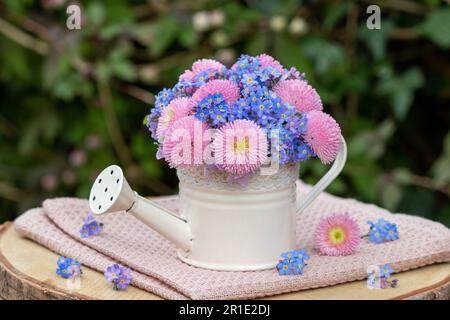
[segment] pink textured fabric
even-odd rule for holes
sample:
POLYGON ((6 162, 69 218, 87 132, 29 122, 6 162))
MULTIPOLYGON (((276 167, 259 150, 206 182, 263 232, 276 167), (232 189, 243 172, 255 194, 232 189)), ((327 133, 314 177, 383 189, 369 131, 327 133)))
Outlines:
MULTIPOLYGON (((84 265, 101 272, 104 272, 108 266, 116 262, 109 257, 86 246, 71 237, 60 229, 47 217, 42 208, 36 208, 28 211, 15 220, 15 228, 21 234, 41 244, 51 250, 61 255, 69 257, 78 261, 84 265)), ((171 299, 186 299, 188 298, 157 279, 156 279, 132 270, 133 278, 132 285, 156 294, 164 298, 171 299)), ((82 281, 89 281, 87 278, 82 281)), ((55 262, 55 271, 56 269, 56 260, 55 262)))
MULTIPOLYGON (((147 279, 157 279, 183 295, 195 299, 253 298, 306 289, 333 285, 366 278, 367 266, 390 263, 397 272, 411 269, 438 262, 450 261, 450 230, 441 224, 416 217, 400 214, 392 214, 385 210, 370 204, 365 204, 352 199, 343 199, 324 193, 297 218, 298 247, 306 247, 311 257, 303 275, 297 276, 280 276, 275 269, 271 270, 248 272, 226 272, 206 270, 187 265, 176 258, 175 248, 172 244, 129 214, 124 212, 119 212, 99 217, 99 220, 105 224, 104 230, 100 236, 85 238, 79 238, 79 231, 83 219, 89 212, 87 200, 68 198, 53 199, 45 201, 43 206, 46 214, 63 232, 57 236, 46 238, 51 222, 36 224, 36 214, 26 213, 15 222, 20 233, 37 241, 57 252, 76 258, 83 257, 79 262, 94 265, 98 255, 107 256, 129 266, 137 272, 147 275, 147 279), (396 223, 400 233, 400 239, 382 244, 373 244, 364 239, 354 254, 343 257, 330 257, 320 255, 314 247, 314 230, 319 222, 320 218, 334 212, 348 212, 357 222, 362 231, 368 230, 367 221, 382 217, 396 223), (73 238, 84 244, 69 251, 63 239, 64 231, 68 236, 64 238, 73 238)), ((178 200, 177 196, 158 199, 161 205, 176 211, 178 200)), ((298 182, 297 196, 302 197, 311 187, 298 182)), ((145 282, 145 285, 155 292, 155 282, 145 282)), ((104 269, 104 263, 94 267, 100 270, 104 269)))

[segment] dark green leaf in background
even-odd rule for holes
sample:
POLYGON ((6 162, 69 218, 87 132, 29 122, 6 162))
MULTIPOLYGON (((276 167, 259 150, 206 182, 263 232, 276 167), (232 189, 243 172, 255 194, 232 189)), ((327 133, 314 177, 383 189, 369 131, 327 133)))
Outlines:
POLYGON ((399 76, 393 76, 389 78, 381 80, 377 91, 382 95, 388 96, 396 118, 401 120, 405 118, 414 99, 414 93, 416 89, 422 86, 425 80, 424 79, 422 71, 416 67, 412 67, 399 76))
POLYGON ((450 48, 450 9, 447 5, 447 7, 441 8, 434 11, 428 16, 422 24, 417 27, 418 32, 422 33, 432 41, 438 45, 444 48, 450 48))

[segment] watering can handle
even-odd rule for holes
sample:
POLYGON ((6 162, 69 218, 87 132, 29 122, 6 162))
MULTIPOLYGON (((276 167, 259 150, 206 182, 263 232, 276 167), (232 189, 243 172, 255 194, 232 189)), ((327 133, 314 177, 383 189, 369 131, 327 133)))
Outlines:
POLYGON ((343 137, 341 135, 341 143, 339 151, 335 160, 333 164, 326 174, 321 178, 307 194, 307 195, 298 200, 296 205, 297 209, 297 214, 300 214, 305 208, 309 206, 312 202, 322 191, 328 187, 335 178, 339 175, 343 168, 345 164, 347 156, 347 148, 346 143, 343 137))

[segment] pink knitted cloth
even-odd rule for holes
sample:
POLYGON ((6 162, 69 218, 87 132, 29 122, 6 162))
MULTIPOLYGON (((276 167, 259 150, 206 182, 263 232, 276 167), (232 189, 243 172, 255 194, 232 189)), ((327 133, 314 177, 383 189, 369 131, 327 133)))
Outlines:
MULTIPOLYGON (((398 272, 438 262, 450 261, 450 230, 441 224, 417 217, 401 214, 392 214, 385 210, 370 204, 365 204, 352 199, 343 199, 324 193, 297 218, 298 247, 306 247, 311 257, 303 275, 295 276, 280 276, 275 269, 271 270, 248 272, 227 272, 207 270, 190 266, 177 259, 174 245, 125 211, 97 217, 105 226, 101 235, 87 238, 80 238, 79 233, 83 220, 90 212, 87 200, 68 198, 46 200, 43 205, 43 209, 33 209, 18 218, 15 223, 16 228, 22 235, 30 238, 58 253, 78 260, 83 264, 101 271, 114 261, 127 265, 134 271, 134 285, 167 298, 174 299, 190 298, 195 299, 220 299, 253 298, 306 289, 333 285, 366 278, 367 266, 388 263, 398 272), (381 217, 396 223, 400 233, 400 239, 382 244, 373 244, 364 239, 354 254, 343 257, 320 256, 314 248, 313 232, 320 218, 334 212, 347 212, 357 220, 361 230, 368 230, 367 220, 374 220, 381 217)), ((177 211, 178 197, 159 198, 159 203, 172 210, 177 211)), ((297 197, 306 194, 310 187, 298 182, 297 197)))

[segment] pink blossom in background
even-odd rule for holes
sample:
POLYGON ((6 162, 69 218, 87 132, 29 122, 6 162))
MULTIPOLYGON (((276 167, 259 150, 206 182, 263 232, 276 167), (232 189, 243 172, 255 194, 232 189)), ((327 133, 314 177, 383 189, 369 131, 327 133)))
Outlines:
POLYGON ((352 254, 360 242, 361 238, 360 230, 355 220, 351 218, 348 214, 340 214, 336 213, 331 215, 323 217, 320 221, 315 231, 314 236, 318 248, 322 254, 330 256, 343 256, 352 254))
POLYGON ((67 1, 68 0, 41 0, 40 2, 42 6, 46 9, 51 10, 59 9, 64 6, 67 1))
POLYGON ((231 64, 236 57, 236 52, 232 49, 228 48, 224 48, 217 51, 216 54, 217 59, 227 64, 231 64))
POLYGON ((190 98, 183 97, 181 98, 175 98, 162 112, 161 116, 158 121, 157 131, 156 132, 158 140, 162 141, 165 132, 173 123, 179 119, 188 115, 191 111, 194 106, 190 98))
POLYGON ((42 176, 40 180, 41 187, 46 191, 51 191, 55 190, 58 186, 59 185, 59 181, 55 174, 47 174, 43 176, 42 176))
POLYGON ((170 167, 174 168, 181 167, 189 167, 203 164, 203 155, 204 151, 210 142, 206 139, 206 131, 208 128, 207 124, 195 118, 195 116, 186 116, 175 121, 168 129, 165 135, 162 152, 170 167))
POLYGON ((69 186, 73 185, 76 181, 76 174, 71 170, 64 170, 62 174, 62 180, 65 185, 69 186))
POLYGON ((217 166, 229 173, 235 175, 243 175, 256 172, 267 159, 268 142, 265 132, 255 122, 248 120, 236 120, 233 122, 227 123, 217 130, 212 144, 212 148, 217 166))
POLYGON ((77 167, 81 166, 85 164, 87 160, 87 154, 85 150, 81 149, 76 149, 69 154, 69 161, 73 166, 77 167))
POLYGON ((284 80, 277 83, 274 88, 274 92, 284 101, 296 107, 297 110, 301 112, 306 112, 314 110, 319 110, 320 112, 323 108, 321 100, 316 90, 305 81, 301 80, 284 80))
POLYGON ((85 141, 85 145, 87 149, 91 150, 95 150, 99 148, 101 144, 101 138, 96 134, 90 134, 86 137, 85 141))
POLYGON ((217 79, 210 81, 201 87, 193 94, 192 99, 195 103, 199 102, 210 94, 216 94, 221 93, 223 96, 225 101, 230 104, 234 102, 239 99, 240 93, 239 89, 235 82, 228 80, 217 79))
POLYGON ((306 142, 313 150, 324 164, 330 164, 336 157, 340 148, 341 138, 341 131, 339 126, 335 120, 329 115, 320 111, 312 111, 307 113, 307 130, 304 138, 306 142))

